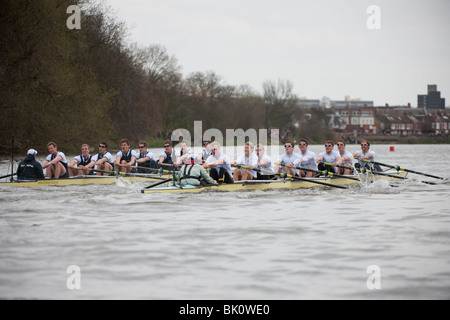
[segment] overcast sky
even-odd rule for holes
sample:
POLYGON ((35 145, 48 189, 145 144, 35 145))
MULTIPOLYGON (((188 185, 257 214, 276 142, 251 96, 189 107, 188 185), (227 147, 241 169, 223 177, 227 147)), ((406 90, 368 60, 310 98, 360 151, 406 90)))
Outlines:
POLYGON ((290 80, 294 85, 294 92, 297 96, 318 99, 326 96, 334 100, 342 100, 347 96, 374 101, 376 105, 404 105, 409 102, 417 107, 417 94, 426 94, 428 84, 437 84, 442 96, 446 98, 446 106, 450 105, 450 0, 323 0, 319 1, 291 0, 107 0, 119 19, 126 22, 130 30, 130 40, 141 45, 160 44, 176 57, 185 75, 197 71, 213 71, 222 76, 226 84, 233 85, 248 84, 260 93, 264 80, 290 80), (370 30, 367 26, 367 20, 375 17, 366 11, 371 4, 380 7, 381 30, 370 30))

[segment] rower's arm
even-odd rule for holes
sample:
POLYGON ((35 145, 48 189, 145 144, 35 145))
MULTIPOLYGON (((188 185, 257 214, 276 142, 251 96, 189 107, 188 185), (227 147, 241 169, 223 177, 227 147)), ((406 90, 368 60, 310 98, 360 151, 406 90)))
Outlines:
POLYGON ((75 164, 76 166, 78 162, 75 158, 69 165, 70 168, 74 168, 75 164))

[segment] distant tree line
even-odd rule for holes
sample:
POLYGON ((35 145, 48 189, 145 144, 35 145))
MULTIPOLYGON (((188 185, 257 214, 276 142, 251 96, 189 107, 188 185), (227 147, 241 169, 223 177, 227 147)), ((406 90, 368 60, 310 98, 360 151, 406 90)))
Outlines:
MULTIPOLYGON (((9 153, 11 134, 16 134, 16 148, 23 150, 31 147, 45 149, 47 141, 56 141, 67 152, 78 151, 82 143, 95 143, 105 141, 116 147, 119 139, 125 137, 134 142, 158 136, 164 137, 166 133, 177 128, 193 129, 194 121, 203 120, 203 129, 216 128, 222 130, 229 128, 284 128, 292 126, 294 117, 303 117, 303 111, 295 107, 292 92, 293 85, 288 81, 264 81, 262 95, 245 85, 231 86, 213 71, 197 72, 184 76, 176 59, 161 45, 142 46, 127 43, 127 29, 125 24, 117 21, 101 1, 30 0, 2 0, 0 15, 0 153, 9 153), (68 30, 66 23, 69 16, 66 12, 68 5, 77 5, 82 8, 81 29, 68 30)), ((302 128, 295 133, 308 136, 321 134, 316 126, 312 125, 308 132, 302 128)))

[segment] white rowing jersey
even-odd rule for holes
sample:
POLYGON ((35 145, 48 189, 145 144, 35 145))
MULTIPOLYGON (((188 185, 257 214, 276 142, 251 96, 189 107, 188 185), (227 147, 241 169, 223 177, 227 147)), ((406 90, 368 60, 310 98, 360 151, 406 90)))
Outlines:
POLYGON ((175 153, 173 149, 172 150, 172 154, 168 155, 165 151, 161 152, 161 155, 160 153, 159 158, 163 157, 163 163, 168 163, 167 160, 168 162, 168 157, 170 157, 170 159, 172 162, 173 163, 176 161, 176 157, 174 161, 175 153))
POLYGON ((349 159, 350 160, 343 161, 342 164, 343 166, 347 166, 352 167, 353 165, 353 156, 349 151, 345 151, 344 154, 340 154, 339 152, 341 158, 343 158, 348 157, 349 159))
POLYGON ((180 148, 180 150, 176 150, 175 153, 175 157, 178 158, 183 156, 187 154, 189 154, 191 158, 195 158, 194 153, 194 151, 192 149, 188 148, 187 150, 183 152, 180 148))
POLYGON ((231 176, 232 174, 232 172, 230 162, 225 154, 221 153, 219 157, 217 158, 213 155, 209 156, 207 160, 206 161, 207 164, 210 164, 216 161, 224 160, 224 164, 220 165, 213 168, 211 169, 216 169, 219 174, 221 168, 223 168, 228 171, 231 176))
POLYGON ((105 154, 101 155, 100 153, 92 157, 92 161, 96 162, 104 158, 108 159, 107 160, 107 163, 111 164, 113 166, 114 161, 112 155, 107 151, 106 150, 105 154))
MULTIPOLYGON (((299 158, 297 154, 293 153, 292 155, 289 155, 285 153, 285 154, 279 156, 278 162, 281 166, 282 171, 285 172, 285 168, 284 165, 286 165, 293 164, 295 167, 297 162, 298 163, 299 158)), ((297 175, 298 175, 299 171, 300 170, 296 169, 294 170, 297 175)))
POLYGON ((298 157, 298 161, 294 164, 303 168, 307 168, 315 170, 317 170, 317 167, 316 156, 314 152, 308 150, 304 153, 300 152, 301 153, 297 154, 298 157))
MULTIPOLYGON (((372 158, 367 160, 374 161, 375 161, 375 152, 370 150, 369 149, 367 153, 363 153, 363 151, 361 150, 356 152, 357 156, 357 160, 358 159, 367 155, 370 154, 372 155, 372 158)), ((363 161, 359 161, 359 163, 361 166, 362 167, 368 167, 372 169, 373 169, 373 165, 374 164, 363 161)))
POLYGON ((85 166, 91 162, 92 162, 93 157, 90 155, 86 158, 85 159, 83 155, 79 155, 79 156, 74 157, 74 161, 75 160, 77 161, 77 165, 81 165, 80 164, 85 166))
POLYGON ((263 161, 266 160, 267 160, 267 163, 264 165, 260 167, 257 168, 260 168, 269 169, 273 170, 272 163, 272 161, 270 157, 266 154, 265 154, 260 158, 258 160, 258 164, 263 161))
POLYGON ((122 160, 131 159, 133 156, 137 158, 138 156, 138 155, 135 151, 130 149, 127 154, 123 154, 125 153, 123 151, 119 151, 116 156, 116 160, 119 157, 121 157, 122 160))
POLYGON ((329 154, 325 151, 320 153, 319 156, 320 156, 324 159, 323 162, 331 163, 335 163, 340 156, 339 152, 334 150, 330 153, 332 154, 329 154))
POLYGON ((136 159, 140 159, 148 157, 150 160, 154 160, 155 162, 155 159, 154 154, 148 151, 144 152, 146 153, 137 153, 136 159))
MULTIPOLYGON (((236 164, 246 166, 246 167, 251 166, 255 169, 258 165, 258 157, 253 153, 249 156, 251 157, 246 157, 245 154, 241 155, 236 161, 236 164)), ((257 178, 257 172, 253 170, 250 171, 250 172, 254 178, 257 178)))
POLYGON ((67 160, 65 154, 62 152, 57 152, 56 156, 51 155, 53 154, 48 155, 48 158, 47 156, 46 161, 50 162, 51 161, 57 157, 59 156, 63 159, 60 162, 64 164, 67 164, 67 160))

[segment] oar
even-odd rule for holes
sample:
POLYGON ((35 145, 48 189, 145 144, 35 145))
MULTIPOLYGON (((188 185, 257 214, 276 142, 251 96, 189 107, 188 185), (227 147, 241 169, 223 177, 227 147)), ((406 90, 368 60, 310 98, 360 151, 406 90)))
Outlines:
MULTIPOLYGON (((390 177, 395 179, 404 180, 408 180, 408 178, 394 175, 388 174, 384 172, 372 171, 366 168, 362 168, 358 170, 358 172, 363 173, 369 173, 377 175, 385 176, 390 177)), ((432 185, 436 185, 436 183, 428 181, 421 181, 421 183, 432 185)))
POLYGON ((164 180, 153 184, 144 188, 145 189, 149 189, 163 184, 169 182, 173 180, 171 179, 164 179, 164 180))
MULTIPOLYGON (((292 168, 294 169, 298 169, 304 171, 316 173, 320 174, 324 176, 328 176, 340 178, 343 178, 356 181, 360 181, 360 179, 359 178, 342 175, 340 175, 327 171, 322 171, 311 169, 293 166, 292 168)), ((291 168, 289 165, 284 165, 284 167, 291 168)))
MULTIPOLYGON (((131 166, 131 168, 138 169, 142 169, 153 172, 161 174, 172 174, 174 172, 173 170, 163 170, 162 168, 156 169, 158 168, 152 168, 137 166, 131 166)), ((175 171, 176 172, 178 172, 179 171, 175 171)))
MULTIPOLYGON (((91 171, 103 173, 111 174, 114 176, 136 177, 140 177, 149 178, 157 180, 166 180, 166 178, 164 178, 149 174, 130 173, 126 173, 117 171, 108 171, 96 169, 91 169, 91 171)), ((173 173, 165 170, 164 170, 162 170, 158 171, 162 174, 170 174, 173 173)))
POLYGON ((16 174, 15 172, 14 174, 10 174, 0 177, 0 179, 2 179, 15 176, 16 174))
POLYGON ((358 172, 362 173, 366 173, 378 175, 389 177, 401 180, 407 180, 407 178, 399 176, 388 174, 387 173, 370 170, 364 167, 357 170, 358 172))
MULTIPOLYGON (((336 165, 336 167, 345 169, 350 170, 352 170, 353 172, 354 168, 353 167, 349 167, 341 165, 336 165)), ((319 162, 322 163, 325 165, 332 166, 334 165, 331 163, 323 162, 319 162)))
POLYGON ((381 166, 386 166, 384 167, 392 168, 398 171, 402 171, 411 173, 425 176, 437 179, 444 180, 445 180, 445 178, 421 172, 419 172, 408 169, 403 168, 397 165, 391 165, 378 162, 370 160, 364 159, 362 159, 362 161, 369 163, 377 164, 381 166))
POLYGON ((276 174, 278 175, 282 178, 286 178, 303 181, 309 182, 326 186, 343 189, 348 189, 348 187, 331 184, 320 181, 314 180, 311 179, 298 177, 283 173, 281 174, 276 174))
POLYGON ((235 164, 231 166, 234 167, 242 169, 253 170, 260 173, 262 175, 276 175, 276 173, 271 170, 272 169, 264 168, 253 168, 251 169, 247 166, 235 164))

